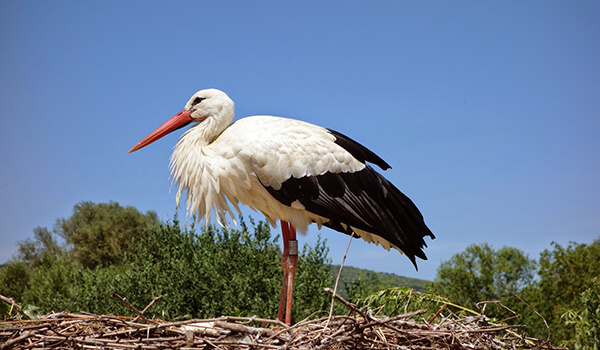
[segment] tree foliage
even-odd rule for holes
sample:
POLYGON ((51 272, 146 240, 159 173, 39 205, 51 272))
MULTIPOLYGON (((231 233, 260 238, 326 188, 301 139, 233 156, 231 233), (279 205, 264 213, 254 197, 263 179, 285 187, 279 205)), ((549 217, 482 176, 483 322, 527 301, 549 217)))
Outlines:
MULTIPOLYGON (((111 296, 112 291, 126 297, 130 303, 142 308, 159 294, 165 298, 147 314, 170 319, 181 317, 216 317, 222 315, 234 315, 272 317, 276 315, 279 302, 279 292, 282 284, 281 253, 276 237, 272 236, 270 227, 264 222, 252 223, 249 228, 241 217, 241 229, 206 227, 200 232, 182 228, 176 218, 171 222, 154 225, 155 216, 132 212, 133 208, 122 208, 117 203, 103 204, 84 203, 77 205, 71 218, 58 220, 57 228, 52 232, 44 228, 35 229, 34 238, 21 243, 20 252, 16 259, 0 267, 0 294, 15 297, 19 302, 38 307, 41 313, 54 310, 83 311, 126 315, 132 313, 111 296), (86 255, 95 245, 99 246, 92 258, 86 255), (61 246, 57 242, 63 236, 67 243, 61 246), (111 220, 114 227, 107 229, 111 220), (87 242, 84 237, 88 238, 95 243, 87 242)), ((329 296, 323 292, 323 287, 332 285, 329 269, 328 248, 320 238, 314 246, 304 246, 299 258, 294 305, 295 318, 300 319, 329 306, 329 296)))
MULTIPOLYGON (((524 291, 523 295, 546 319, 550 325, 553 340, 575 348, 594 349, 600 348, 600 324, 598 295, 600 294, 600 239, 596 239, 592 244, 584 244, 570 243, 566 248, 556 243, 552 243, 553 249, 543 251, 540 256, 538 272, 539 280, 524 291)), ((533 329, 540 329, 542 334, 546 331, 540 319, 527 310, 523 310, 527 322, 533 325, 533 329)))
POLYGON ((249 233, 245 225, 239 230, 222 229, 218 230, 211 226, 201 234, 197 235, 190 231, 181 231, 176 221, 170 225, 163 225, 160 229, 153 232, 128 254, 127 261, 131 263, 130 278, 119 285, 116 291, 142 304, 149 302, 154 295, 165 295, 164 309, 172 316, 212 317, 227 314, 238 315, 252 313, 259 315, 267 315, 277 313, 271 296, 277 295, 277 281, 281 282, 278 264, 280 259, 278 248, 268 226, 261 222, 255 227, 254 234, 249 233))
POLYGON ((121 254, 129 250, 132 244, 143 238, 151 228, 160 225, 156 212, 150 211, 143 214, 133 207, 122 207, 117 202, 103 203, 81 202, 74 206, 72 217, 65 219, 58 219, 53 231, 65 240, 73 257, 85 267, 92 268, 99 266, 107 266, 119 263, 121 254))
MULTIPOLYGON (((515 311, 520 315, 519 322, 527 325, 527 331, 530 335, 540 338, 547 337, 547 329, 542 318, 499 285, 496 281, 500 282, 541 314, 550 326, 551 342, 577 349, 598 349, 600 345, 600 248, 600 238, 589 245, 572 243, 565 248, 552 242, 553 249, 543 251, 537 264, 516 248, 504 247, 496 251, 486 244, 469 246, 463 253, 456 254, 449 260, 442 263, 438 270, 438 275, 427 291, 446 297, 452 302, 471 308, 475 302, 487 300, 498 300, 515 311), (537 277, 533 274, 537 265, 537 277)), ((495 314, 499 317, 511 316, 501 310, 495 314)))
POLYGON ((442 263, 438 269, 437 275, 434 281, 428 288, 428 292, 444 296, 453 302, 468 307, 474 307, 475 303, 488 300, 501 300, 511 305, 509 292, 495 281, 501 282, 505 287, 514 292, 518 292, 530 284, 533 279, 535 271, 535 261, 518 249, 510 247, 504 247, 497 250, 485 243, 478 245, 470 245, 464 252, 456 254, 449 260, 442 263))
POLYGON ((27 239, 19 243, 18 259, 27 264, 30 268, 35 268, 41 265, 43 261, 47 260, 51 257, 57 258, 65 254, 65 249, 59 245, 55 236, 51 231, 44 227, 36 227, 33 231, 34 235, 34 239, 27 239))
POLYGON ((28 288, 29 281, 31 277, 32 270, 24 261, 12 261, 0 266, 0 294, 7 296, 22 297, 28 288))
POLYGON ((568 308, 566 312, 561 315, 561 318, 568 327, 573 327, 575 334, 574 341, 570 342, 577 349, 592 349, 596 350, 600 348, 600 277, 596 277, 591 279, 590 287, 580 294, 579 301, 579 307, 575 306, 568 308))

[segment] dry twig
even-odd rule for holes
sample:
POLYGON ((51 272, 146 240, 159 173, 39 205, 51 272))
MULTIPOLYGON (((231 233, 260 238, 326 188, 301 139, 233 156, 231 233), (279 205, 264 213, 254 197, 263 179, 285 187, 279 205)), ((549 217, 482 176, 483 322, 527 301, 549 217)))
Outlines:
POLYGON ((125 306, 129 309, 133 311, 138 315, 134 320, 135 321, 136 321, 140 318, 147 322, 154 323, 156 322, 147 319, 143 316, 144 312, 150 307, 158 300, 162 299, 162 296, 156 297, 152 300, 148 306, 142 311, 140 311, 129 303, 126 299, 126 298, 120 296, 116 293, 112 291, 111 296, 119 300, 125 306))

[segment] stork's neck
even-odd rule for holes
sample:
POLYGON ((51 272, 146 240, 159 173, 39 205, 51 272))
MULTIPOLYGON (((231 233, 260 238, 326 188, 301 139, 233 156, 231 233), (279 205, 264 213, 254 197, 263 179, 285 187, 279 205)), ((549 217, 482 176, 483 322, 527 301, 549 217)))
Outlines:
POLYGON ((201 122, 194 125, 186 132, 184 134, 178 143, 185 143, 189 145, 193 144, 194 147, 200 147, 208 145, 215 141, 219 136, 232 122, 234 116, 234 112, 233 108, 226 108, 226 106, 220 106, 219 110, 201 122))
POLYGON ((215 120, 207 119, 207 120, 192 126, 189 130, 184 133, 179 141, 177 147, 181 143, 189 144, 195 147, 200 147, 205 146, 210 144, 226 129, 227 125, 219 125, 219 123, 215 123, 215 120))

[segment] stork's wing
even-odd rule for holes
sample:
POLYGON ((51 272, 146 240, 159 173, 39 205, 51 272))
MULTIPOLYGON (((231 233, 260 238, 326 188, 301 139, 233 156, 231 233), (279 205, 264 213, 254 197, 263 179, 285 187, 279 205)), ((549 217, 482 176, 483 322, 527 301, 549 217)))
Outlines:
MULTIPOLYGON (((416 267, 415 256, 427 260, 422 248, 426 246, 424 236, 435 237, 424 222, 422 215, 413 202, 391 183, 366 164, 361 170, 336 171, 326 172, 321 174, 298 177, 290 177, 277 189, 272 186, 265 186, 268 192, 281 203, 288 206, 297 201, 308 211, 331 220, 325 225, 338 231, 349 234, 353 231, 366 240, 380 243, 388 248, 392 246, 404 252, 416 267), (370 233, 381 238, 373 238, 370 233)), ((385 169, 389 168, 388 164, 365 147, 345 136, 334 131, 330 131, 335 137, 335 142, 362 163, 366 161, 374 163, 385 169)))
MULTIPOLYGON (((421 214, 413 202, 388 181, 365 163, 373 163, 386 170, 389 166, 384 160, 357 142, 339 133, 303 121, 269 116, 254 116, 241 119, 230 126, 214 144, 229 145, 223 148, 250 166, 252 171, 266 190, 282 204, 298 208, 304 207, 307 211, 329 220, 325 225, 348 234, 353 231, 365 240, 378 243, 387 248, 393 247, 403 251, 416 266, 415 257, 426 259, 423 249, 425 245, 424 236, 434 237, 424 222, 421 214)), ((224 153, 222 157, 232 159, 230 153, 224 153)))

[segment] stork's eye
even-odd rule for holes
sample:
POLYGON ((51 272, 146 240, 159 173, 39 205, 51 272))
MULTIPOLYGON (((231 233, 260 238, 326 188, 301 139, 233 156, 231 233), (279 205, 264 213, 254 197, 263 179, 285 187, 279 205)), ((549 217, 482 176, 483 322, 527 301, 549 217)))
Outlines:
POLYGON ((204 100, 206 99, 201 97, 197 97, 193 100, 192 105, 192 107, 198 104, 204 100))

